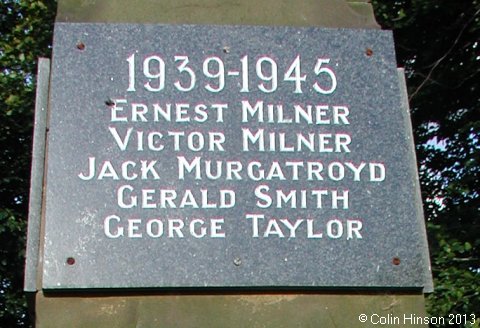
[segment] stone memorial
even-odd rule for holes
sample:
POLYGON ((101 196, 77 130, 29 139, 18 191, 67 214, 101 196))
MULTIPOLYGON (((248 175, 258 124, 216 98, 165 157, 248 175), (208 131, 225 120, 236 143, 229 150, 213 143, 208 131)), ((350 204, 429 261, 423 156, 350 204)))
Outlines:
POLYGON ((390 31, 275 27, 240 27, 57 23, 55 33, 51 79, 45 222, 43 288, 268 287, 425 287, 426 247, 416 179, 416 166, 408 120, 400 88, 390 31))
POLYGON ((60 0, 55 28, 51 61, 43 58, 39 62, 25 284, 38 327, 227 327, 358 326, 364 316, 425 315, 423 293, 433 291, 404 76, 396 64, 392 32, 379 30, 367 1, 244 1, 237 4, 214 0, 87 1, 60 0))

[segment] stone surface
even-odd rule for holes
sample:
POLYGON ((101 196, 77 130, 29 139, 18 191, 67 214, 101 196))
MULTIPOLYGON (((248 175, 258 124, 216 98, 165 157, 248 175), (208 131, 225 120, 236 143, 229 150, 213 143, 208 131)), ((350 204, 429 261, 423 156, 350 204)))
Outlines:
MULTIPOLYGON (((406 109, 402 101, 393 48, 391 33, 385 31, 273 27, 233 27, 56 23, 51 86, 49 149, 47 175, 46 225, 43 285, 45 289, 192 287, 406 288, 419 290, 429 285, 428 263, 422 213, 418 204, 415 160, 406 109), (320 181, 310 181, 302 169, 298 181, 292 178, 252 181, 243 169, 242 180, 196 178, 190 172, 183 181, 178 176, 178 158, 239 161, 245 168, 254 160, 269 168, 272 162, 321 162, 325 167, 320 181), (141 202, 139 191, 143 189, 157 190, 153 200, 145 200, 145 208, 158 203, 159 189, 174 189, 181 196, 191 189, 198 202, 202 189, 214 194, 221 189, 236 191, 236 206, 230 209, 165 209, 119 208, 117 198, 121 186, 131 186, 141 202), (350 136, 349 151, 245 152, 241 147, 243 129, 261 129, 294 137, 298 134, 326 133, 350 136), (242 123, 242 104, 243 100, 284 105, 285 116, 293 117, 293 105, 305 104, 349 107, 348 124, 333 124, 333 116, 329 124, 242 123), (117 128, 121 140, 129 127, 143 132, 145 136, 150 132, 219 132, 225 135, 224 151, 192 151, 184 148, 174 152, 171 140, 162 151, 138 150, 133 139, 123 152, 108 128, 117 128), (222 123, 210 117, 206 122, 174 123, 152 122, 151 109, 154 104, 176 103, 228 104, 222 123), (140 220, 144 226, 152 217, 185 221, 184 238, 169 238, 168 227, 160 238, 149 238, 144 230, 132 231, 133 236, 143 233, 141 238, 107 238, 103 223, 111 214, 120 217, 127 235, 126 219, 140 220), (259 208, 254 191, 261 185, 282 191, 299 190, 326 190, 330 196, 324 199, 321 208, 310 198, 305 209, 299 200, 296 208, 259 208), (89 157, 108 172, 112 171, 102 163, 109 160, 121 176, 123 162, 157 161, 158 181, 149 173, 146 179, 104 178, 81 181, 79 174, 87 175, 89 157), (142 79, 143 59, 154 54, 164 59, 166 69, 165 88, 158 92, 145 91, 144 82, 154 89, 159 81, 142 79), (255 64, 262 57, 269 56, 278 63, 278 88, 274 93, 261 92, 255 64), (196 238, 190 235, 187 225, 195 219, 210 220, 224 219, 221 231, 226 238, 196 238), (174 84, 188 85, 186 69, 179 76, 174 55, 188 56, 197 77, 196 88, 183 93, 175 89, 174 84), (135 103, 150 107, 149 122, 112 122, 112 103, 118 106, 117 116, 131 121, 130 104, 135 103), (221 59, 225 66, 225 88, 220 92, 210 92, 204 87, 217 88, 219 82, 211 82, 201 70, 217 73, 215 60, 205 67, 204 60, 214 57, 221 59), (306 75, 302 93, 294 93, 295 83, 283 79, 297 54, 302 62, 301 73, 306 75), (370 181, 370 173, 364 170, 357 181, 346 163, 385 168, 385 181, 370 181), (249 55, 249 92, 242 92, 241 59, 249 55), (348 209, 333 209, 331 191, 343 194, 348 191, 348 209), (324 68, 336 73, 337 87, 331 94, 320 94, 312 88, 317 81, 325 90, 332 86, 331 76, 324 68), (136 84, 129 83, 127 59, 135 53, 136 84), (294 237, 280 219, 303 220, 294 237), (264 214, 257 238, 248 214, 264 214), (345 169, 345 179, 327 178, 329 165, 338 173, 337 163, 345 169), (362 223, 361 236, 347 233, 348 222, 362 223), (330 58, 330 63, 324 63, 318 77, 314 73, 317 58, 330 58), (322 233, 322 238, 309 238, 307 219, 315 223, 310 235, 322 233), (266 223, 275 218, 278 226, 266 223), (337 223, 342 225, 343 233, 338 230, 337 223), (335 227, 328 237, 328 227, 335 227)), ((153 75, 157 58, 149 64, 153 75)), ((268 63, 264 63, 263 74, 268 75, 268 63)))
POLYGON ((113 296, 89 295, 83 298, 71 296, 59 295, 52 297, 46 297, 40 292, 37 298, 38 323, 36 328, 65 327, 85 328, 94 327, 98 328, 111 327, 136 327, 140 328, 161 327, 207 327, 211 328, 222 327, 262 327, 267 328, 314 327, 428 327, 417 322, 411 322, 408 318, 425 317, 423 296, 417 295, 372 294, 368 295, 348 294, 265 294, 261 295, 245 294, 207 295, 203 294, 171 295, 133 295, 113 296), (361 314, 367 315, 367 322, 362 324, 359 320, 361 314), (380 325, 381 320, 386 323, 388 319, 389 325, 380 325))
MULTIPOLYGON (((405 110, 403 111, 406 131, 407 135, 413 135, 413 129, 411 123, 407 89, 405 74, 404 68, 398 68, 398 72, 400 91, 402 102, 402 106, 405 110)), ((428 247, 425 246, 425 264, 428 269, 424 270, 424 279, 425 283, 423 291, 426 293, 432 293, 434 289, 428 247)), ((420 180, 415 179, 414 193, 416 208, 417 206, 417 213, 421 213, 423 217, 423 209, 422 198, 420 190, 420 180)), ((417 227, 418 231, 425 236, 424 239, 426 239, 427 233, 425 224, 423 220, 417 222, 418 226, 417 227)), ((410 152, 413 154, 413 162, 417 163, 414 144, 412 142, 410 146, 411 148, 410 152)), ((418 177, 418 172, 415 166, 414 175, 418 177)))
POLYGON ((371 4, 361 1, 325 0, 320 1, 312 0, 299 1, 295 0, 244 0, 240 1, 204 0, 200 2, 193 0, 97 0, 93 1, 75 0, 59 0, 57 22, 100 22, 133 23, 137 22, 150 23, 179 24, 206 24, 257 25, 321 26, 326 27, 364 28, 380 28, 375 20, 371 4))
POLYGON ((28 224, 24 287, 25 291, 33 292, 38 289, 37 281, 38 277, 39 253, 40 247, 41 223, 43 200, 43 186, 45 155, 46 135, 49 81, 50 75, 50 60, 46 58, 40 58, 38 62, 36 99, 34 129, 31 171, 28 223, 28 224))

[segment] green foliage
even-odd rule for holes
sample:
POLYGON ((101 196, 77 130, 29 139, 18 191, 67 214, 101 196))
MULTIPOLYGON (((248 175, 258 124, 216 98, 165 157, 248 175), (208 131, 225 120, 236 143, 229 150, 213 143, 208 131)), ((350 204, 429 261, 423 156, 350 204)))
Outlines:
POLYGON ((38 57, 49 56, 55 1, 41 1, 5 0, 0 2, 0 173, 0 281, 0 321, 2 327, 27 326, 28 321, 23 293, 23 271, 30 168, 32 124, 33 118, 36 63, 38 57))
POLYGON ((450 313, 459 314, 476 313, 480 317, 480 228, 480 94, 479 90, 480 62, 480 0, 398 0, 394 1, 374 0, 374 5, 379 23, 383 26, 394 30, 398 60, 406 69, 419 166, 425 212, 426 216, 435 287, 435 292, 428 297, 428 310, 431 315, 442 316, 450 313))
POLYGON ((480 286, 478 282, 478 271, 471 270, 471 250, 480 246, 480 240, 476 240, 474 246, 468 242, 461 241, 447 232, 443 227, 431 224, 429 228, 433 236, 436 243, 435 248, 436 255, 433 259, 433 268, 436 278, 436 287, 434 303, 430 304, 430 309, 434 311, 436 315, 446 316, 450 313, 457 313, 462 314, 471 313, 480 307, 480 286))

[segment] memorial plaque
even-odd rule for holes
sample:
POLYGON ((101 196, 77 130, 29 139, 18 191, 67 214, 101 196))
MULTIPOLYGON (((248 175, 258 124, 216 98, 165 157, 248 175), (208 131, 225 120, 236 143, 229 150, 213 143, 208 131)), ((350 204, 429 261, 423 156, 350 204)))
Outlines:
POLYGON ((201 287, 388 288, 423 288, 428 282, 428 259, 409 118, 398 76, 391 33, 386 31, 279 27, 185 26, 125 24, 56 24, 50 92, 43 279, 44 289, 201 287))

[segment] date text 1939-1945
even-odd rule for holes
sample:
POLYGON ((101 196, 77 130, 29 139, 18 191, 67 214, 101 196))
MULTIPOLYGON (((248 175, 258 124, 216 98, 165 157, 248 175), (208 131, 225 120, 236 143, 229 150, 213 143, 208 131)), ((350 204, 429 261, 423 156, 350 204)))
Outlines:
POLYGON ((299 54, 291 62, 283 68, 278 65, 276 60, 268 56, 259 56, 253 59, 246 55, 239 60, 239 67, 227 67, 222 58, 215 56, 208 56, 201 62, 193 64, 187 55, 176 55, 166 61, 161 55, 150 55, 141 60, 134 53, 127 58, 128 66, 128 92, 135 92, 140 84, 146 90, 152 92, 158 92, 172 87, 181 92, 188 92, 198 88, 203 88, 209 92, 216 93, 221 92, 226 86, 230 79, 235 79, 234 83, 239 87, 239 92, 246 93, 256 89, 264 93, 271 93, 276 91, 282 82, 291 83, 292 92, 299 94, 304 93, 307 89, 320 94, 331 94, 337 89, 337 80, 335 72, 330 66, 331 58, 319 58, 306 64, 306 71, 302 66, 302 61, 299 54), (250 74, 255 75, 256 82, 251 83, 250 74), (140 65, 141 77, 137 76, 140 65), (170 65, 174 65, 174 69, 170 70, 170 65))

